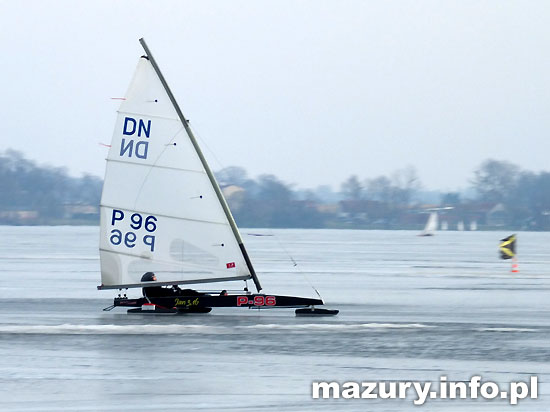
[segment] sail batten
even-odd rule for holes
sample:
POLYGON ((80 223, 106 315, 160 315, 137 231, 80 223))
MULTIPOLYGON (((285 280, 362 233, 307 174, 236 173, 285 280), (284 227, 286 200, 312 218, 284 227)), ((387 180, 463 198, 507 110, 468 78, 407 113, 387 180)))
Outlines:
MULTIPOLYGON (((132 111, 134 112, 126 111, 119 111, 121 110, 117 111, 117 114, 130 115, 142 116, 146 116, 152 119, 155 118, 155 119, 166 120, 178 120, 177 116, 168 116, 154 115, 146 112, 142 112, 132 111)), ((182 127, 181 131, 184 131, 184 128, 182 127)))
MULTIPOLYGON (((206 174, 204 171, 188 169, 178 167, 170 166, 162 166, 156 165, 154 166, 160 169, 168 169, 181 171, 188 172, 197 173, 205 175, 206 174)), ((145 167, 151 167, 151 165, 141 164, 142 163, 124 161, 124 162, 114 159, 107 159, 105 160, 109 163, 122 163, 135 165, 145 167)))
POLYGON ((142 287, 141 276, 151 270, 157 274, 158 284, 190 284, 236 280, 257 279, 229 209, 191 131, 163 77, 143 41, 141 42, 150 58, 141 58, 125 97, 120 105, 106 165, 106 171, 100 207, 100 252, 102 289, 115 288, 142 287))

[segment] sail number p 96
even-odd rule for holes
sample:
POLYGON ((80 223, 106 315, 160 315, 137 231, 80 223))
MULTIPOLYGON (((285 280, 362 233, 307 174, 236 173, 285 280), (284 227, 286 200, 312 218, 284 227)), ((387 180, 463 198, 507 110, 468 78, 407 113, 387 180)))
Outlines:
MULTIPOLYGON (((132 213, 128 218, 130 228, 136 231, 131 231, 123 232, 118 229, 111 229, 110 243, 114 245, 123 245, 129 248, 135 247, 138 239, 153 252, 155 247, 155 237, 154 233, 157 228, 157 219, 154 215, 149 215, 145 217, 138 213, 132 213), (145 234, 142 233, 144 229, 145 234), (141 232, 141 234, 135 234, 141 232)), ((111 225, 114 226, 119 222, 124 221, 127 216, 122 210, 113 209, 111 221, 111 225)))
POLYGON ((256 295, 254 296, 237 296, 237 306, 276 306, 276 296, 270 296, 256 295))

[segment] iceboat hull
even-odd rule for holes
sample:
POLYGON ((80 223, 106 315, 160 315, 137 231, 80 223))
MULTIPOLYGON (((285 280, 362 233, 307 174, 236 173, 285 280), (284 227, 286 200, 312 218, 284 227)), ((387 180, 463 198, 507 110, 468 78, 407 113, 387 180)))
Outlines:
POLYGON ((146 313, 159 314, 182 313, 208 313, 212 308, 221 307, 237 307, 261 309, 278 308, 306 308, 325 304, 321 299, 279 295, 251 294, 217 295, 205 293, 197 295, 187 295, 168 297, 157 297, 132 299, 123 297, 114 299, 113 307, 137 308, 138 310, 130 309, 128 313, 146 313))

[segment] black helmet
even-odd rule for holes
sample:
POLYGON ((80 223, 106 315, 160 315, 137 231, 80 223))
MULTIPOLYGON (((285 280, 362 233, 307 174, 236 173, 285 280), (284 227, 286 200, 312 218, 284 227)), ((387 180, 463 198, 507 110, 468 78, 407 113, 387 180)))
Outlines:
POLYGON ((142 276, 141 281, 142 282, 156 281, 156 277, 154 273, 152 272, 147 272, 142 276))

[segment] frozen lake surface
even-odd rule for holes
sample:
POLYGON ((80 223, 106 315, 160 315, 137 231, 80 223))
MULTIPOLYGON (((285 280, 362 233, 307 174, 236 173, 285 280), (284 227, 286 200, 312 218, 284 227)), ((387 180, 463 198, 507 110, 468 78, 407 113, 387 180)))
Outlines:
MULTIPOLYGON (((498 241, 511 233, 485 232, 439 232, 435 237, 419 237, 412 231, 278 230, 242 230, 243 237, 266 293, 314 296, 313 283, 329 307, 340 309, 339 316, 328 318, 296 318, 292 309, 275 310, 215 309, 208 315, 164 316, 127 315, 123 309, 103 312, 118 292, 95 290, 100 281, 97 245, 100 230, 94 227, 0 227, 0 356, 0 384, 2 388, 0 411, 121 411, 216 411, 220 410, 277 411, 391 411, 414 410, 441 411, 550 411, 550 233, 518 233, 519 274, 510 274, 510 262, 498 260, 498 241), (524 399, 514 408, 505 400, 428 400, 424 406, 414 406, 412 400, 312 399, 311 381, 439 381, 442 374, 455 381, 468 381, 473 374, 506 387, 510 381, 525 381, 534 374, 539 378, 539 400, 524 399), (246 233, 276 235, 258 237, 246 233)), ((243 281, 214 288, 243 289, 243 281)), ((129 290, 131 298, 141 291, 129 290)))

